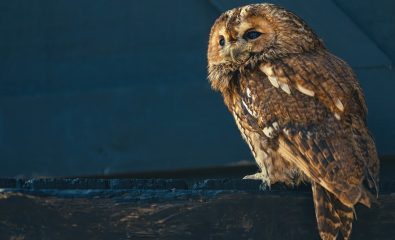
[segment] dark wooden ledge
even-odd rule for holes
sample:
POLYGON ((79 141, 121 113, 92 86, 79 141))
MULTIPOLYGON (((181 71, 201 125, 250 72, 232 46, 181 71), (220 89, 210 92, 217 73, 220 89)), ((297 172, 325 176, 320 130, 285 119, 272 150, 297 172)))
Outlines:
MULTIPOLYGON (((242 180, 234 178, 195 180, 173 179, 109 179, 76 178, 72 179, 34 179, 26 180, 0 179, 0 239, 288 239, 318 239, 312 200, 308 184, 291 189, 281 185, 274 185, 270 191, 262 189, 259 181, 242 180)), ((380 205, 368 209, 359 205, 356 210, 358 219, 355 223, 352 239, 395 239, 395 182, 387 181, 382 184, 383 191, 380 197, 380 205)))
MULTIPOLYGON (((310 187, 306 184, 295 188, 288 188, 278 183, 270 189, 263 190, 260 181, 241 180, 242 176, 256 172, 254 165, 236 166, 185 170, 131 173, 101 176, 89 176, 62 178, 0 179, 0 239, 220 239, 318 239, 310 187)), ((369 209, 362 206, 356 206, 357 219, 355 223, 352 239, 395 239, 395 158, 381 158, 382 162, 379 204, 369 209)))

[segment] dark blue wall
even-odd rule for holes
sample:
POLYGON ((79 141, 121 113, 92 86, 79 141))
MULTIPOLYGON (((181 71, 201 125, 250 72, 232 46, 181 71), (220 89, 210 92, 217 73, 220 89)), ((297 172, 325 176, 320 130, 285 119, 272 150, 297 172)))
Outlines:
MULTIPOLYGON (((212 92, 206 78, 206 47, 209 30, 214 20, 221 11, 246 2, 206 1, 193 0, 187 1, 111 1, 43 0, 38 2, 14 0, 0 2, 0 176, 63 175, 93 174, 166 169, 233 164, 251 157, 219 95, 212 92)), ((395 120, 395 103, 393 94, 395 74, 388 66, 392 65, 394 55, 382 46, 393 45, 376 40, 359 25, 366 26, 366 19, 351 18, 346 14, 353 14, 354 7, 340 6, 331 1, 311 1, 301 3, 293 1, 275 1, 294 11, 307 20, 336 54, 346 59, 356 70, 365 89, 370 109, 369 120, 381 154, 394 154, 395 120)), ((394 22, 388 24, 388 17, 377 14, 379 20, 386 22, 388 27, 394 27, 394 22)), ((372 32, 381 41, 385 36, 372 32)))

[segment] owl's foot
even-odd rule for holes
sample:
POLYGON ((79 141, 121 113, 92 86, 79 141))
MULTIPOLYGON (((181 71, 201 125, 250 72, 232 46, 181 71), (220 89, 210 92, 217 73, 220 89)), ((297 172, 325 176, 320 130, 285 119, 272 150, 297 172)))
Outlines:
POLYGON ((243 179, 258 180, 260 180, 261 181, 260 190, 266 190, 268 188, 270 190, 271 185, 269 177, 261 172, 257 172, 257 173, 243 177, 243 179))

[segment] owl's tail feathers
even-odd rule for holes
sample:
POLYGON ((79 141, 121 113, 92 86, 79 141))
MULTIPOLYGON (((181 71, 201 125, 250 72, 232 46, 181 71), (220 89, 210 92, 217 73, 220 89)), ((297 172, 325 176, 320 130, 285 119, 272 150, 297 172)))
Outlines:
POLYGON ((313 197, 317 222, 319 233, 323 240, 336 240, 340 231, 345 240, 349 239, 351 234, 352 229, 352 225, 354 218, 354 209, 343 204, 332 194, 326 190, 318 184, 313 182, 312 187, 313 197))

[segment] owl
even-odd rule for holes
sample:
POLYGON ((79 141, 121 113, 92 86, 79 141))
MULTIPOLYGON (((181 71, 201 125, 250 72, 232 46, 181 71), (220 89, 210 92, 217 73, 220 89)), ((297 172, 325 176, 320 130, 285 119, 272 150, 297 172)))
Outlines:
POLYGON ((353 71, 345 62, 329 52, 323 42, 303 20, 289 11, 273 4, 254 4, 230 10, 222 14, 215 22, 211 29, 208 48, 208 78, 212 88, 220 92, 223 96, 225 104, 233 116, 243 138, 249 146, 260 171, 244 178, 251 179, 260 179, 267 186, 279 182, 292 185, 304 182, 311 183, 318 230, 322 239, 336 239, 341 234, 345 240, 350 238, 354 216, 354 207, 358 202, 368 207, 377 200, 378 186, 379 161, 374 141, 368 130, 366 121, 367 109, 363 92, 353 71))

